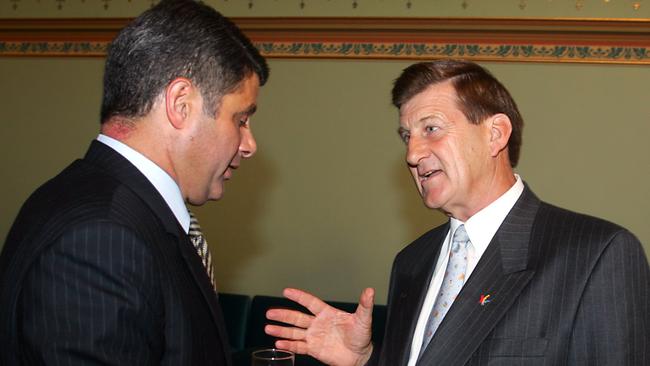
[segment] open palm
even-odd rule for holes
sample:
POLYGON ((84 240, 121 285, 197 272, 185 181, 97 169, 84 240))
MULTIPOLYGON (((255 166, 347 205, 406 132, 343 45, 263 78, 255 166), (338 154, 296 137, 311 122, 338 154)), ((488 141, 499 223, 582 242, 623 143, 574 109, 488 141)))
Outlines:
POLYGON ((284 309, 272 309, 267 312, 268 319, 285 323, 291 326, 266 325, 265 331, 270 335, 284 339, 276 341, 276 347, 302 354, 308 354, 326 364, 336 366, 348 366, 363 365, 369 358, 372 350, 371 337, 372 313, 374 289, 367 289, 362 293, 359 304, 355 313, 348 313, 335 308, 313 295, 297 289, 286 289, 283 294, 288 298, 307 308, 313 314, 305 314, 299 311, 284 309))

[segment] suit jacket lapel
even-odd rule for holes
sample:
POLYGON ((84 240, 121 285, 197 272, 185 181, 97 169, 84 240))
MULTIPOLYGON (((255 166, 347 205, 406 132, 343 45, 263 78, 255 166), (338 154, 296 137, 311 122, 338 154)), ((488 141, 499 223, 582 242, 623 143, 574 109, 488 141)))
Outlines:
POLYGON ((530 234, 540 201, 526 186, 521 196, 502 224, 480 261, 447 314, 417 365, 443 364, 451 366, 456 365, 464 365, 515 301, 517 297, 526 286, 534 274, 535 266, 529 255, 530 234), (481 295, 490 295, 488 303, 480 304, 481 295))
POLYGON ((395 274, 399 277, 395 279, 395 283, 399 284, 397 290, 399 295, 394 298, 395 304, 390 306, 400 310, 395 314, 396 318, 389 320, 398 327, 392 334, 388 334, 389 340, 384 342, 384 346, 389 348, 384 353, 391 359, 385 365, 406 365, 410 354, 411 344, 421 308, 433 273, 435 263, 438 259, 440 248, 449 229, 449 222, 440 230, 436 230, 431 236, 422 238, 418 245, 419 249, 416 257, 424 260, 413 261, 413 265, 408 272, 395 274))
MULTIPOLYGON (((228 354, 230 348, 227 331, 225 328, 225 323, 216 292, 212 285, 200 258, 197 254, 195 248, 187 235, 186 235, 181 238, 180 248, 183 258, 187 264, 195 280, 198 284, 205 301, 209 304, 211 314, 217 326, 220 339, 221 338, 224 354, 228 354)), ((230 365, 232 361, 227 357, 227 364, 230 365)))

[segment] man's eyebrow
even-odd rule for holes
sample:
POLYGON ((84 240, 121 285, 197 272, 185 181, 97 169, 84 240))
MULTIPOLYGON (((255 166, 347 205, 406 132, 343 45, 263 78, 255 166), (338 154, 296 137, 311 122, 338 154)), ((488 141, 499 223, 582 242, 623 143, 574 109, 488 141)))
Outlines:
POLYGON ((250 116, 254 114, 256 112, 257 108, 256 104, 252 104, 245 109, 245 110, 235 113, 235 116, 239 117, 244 116, 250 116))
POLYGON ((256 104, 251 104, 244 112, 245 114, 250 115, 254 114, 256 112, 257 108, 256 104))
MULTIPOLYGON (((416 125, 419 124, 424 123, 435 118, 434 117, 433 115, 427 115, 423 117, 416 121, 416 125)), ((402 136, 405 134, 411 133, 410 132, 410 130, 402 126, 399 126, 397 130, 398 135, 402 136)))

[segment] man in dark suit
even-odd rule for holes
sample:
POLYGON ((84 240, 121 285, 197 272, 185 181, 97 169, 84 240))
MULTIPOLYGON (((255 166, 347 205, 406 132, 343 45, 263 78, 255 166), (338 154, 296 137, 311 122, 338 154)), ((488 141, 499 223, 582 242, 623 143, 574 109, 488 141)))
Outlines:
POLYGON ((64 364, 69 365, 231 365, 230 352, 221 311, 218 304, 207 245, 185 204, 198 205, 221 198, 224 184, 243 159, 252 156, 257 148, 248 122, 255 109, 259 87, 268 79, 268 68, 262 56, 234 24, 208 6, 190 0, 164 0, 128 24, 112 42, 106 60, 100 134, 86 154, 40 188, 26 201, 9 233, 0 260, 0 365, 64 364))
POLYGON ((650 270, 640 242, 626 229, 600 219, 568 211, 540 201, 513 170, 518 161, 523 121, 510 94, 491 74, 476 64, 462 61, 441 60, 412 65, 396 80, 393 90, 393 102, 400 112, 399 133, 407 148, 406 160, 425 205, 443 212, 450 217, 449 222, 426 233, 399 253, 394 262, 389 289, 387 322, 383 343, 372 346, 370 331, 373 291, 365 289, 356 313, 349 314, 330 307, 311 294, 295 289, 285 289, 285 296, 307 307, 313 314, 275 309, 267 313, 268 318, 289 323, 292 327, 266 326, 267 333, 283 338, 276 346, 312 355, 331 365, 380 365, 385 366, 446 365, 650 365, 650 270))

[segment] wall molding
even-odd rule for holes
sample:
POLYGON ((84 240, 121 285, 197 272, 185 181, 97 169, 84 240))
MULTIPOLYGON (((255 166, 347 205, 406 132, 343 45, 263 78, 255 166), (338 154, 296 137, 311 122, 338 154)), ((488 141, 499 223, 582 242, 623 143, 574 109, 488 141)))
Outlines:
MULTIPOLYGON (((403 59, 416 60, 446 57, 486 61, 597 63, 650 65, 650 19, 497 18, 419 18, 273 17, 242 17, 233 19, 251 39, 264 55, 271 58, 403 59)), ((0 57, 63 56, 103 57, 111 39, 131 18, 61 18, 57 19, 0 19, 0 57)))

